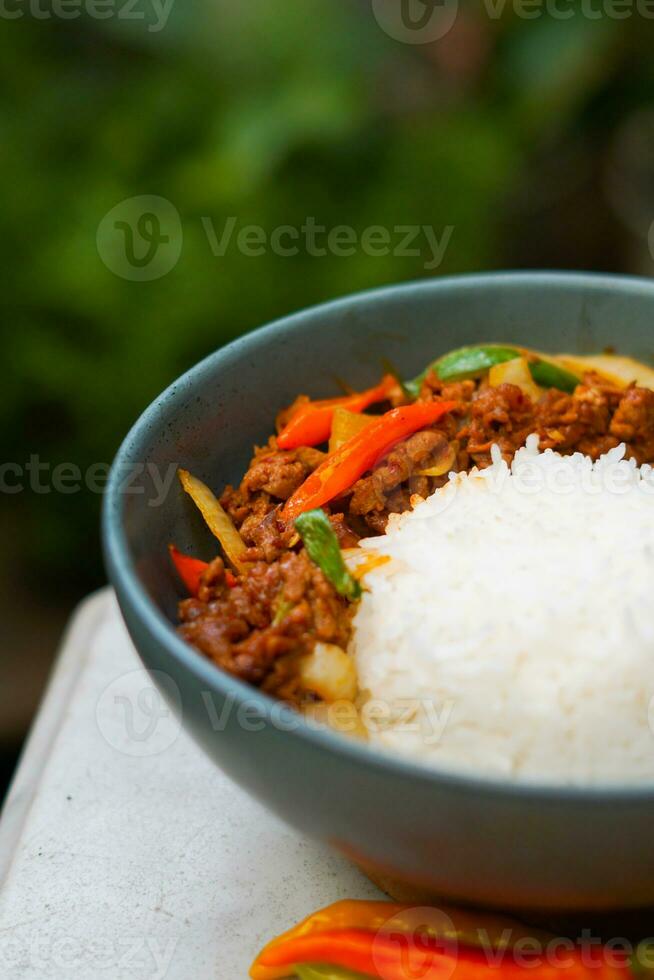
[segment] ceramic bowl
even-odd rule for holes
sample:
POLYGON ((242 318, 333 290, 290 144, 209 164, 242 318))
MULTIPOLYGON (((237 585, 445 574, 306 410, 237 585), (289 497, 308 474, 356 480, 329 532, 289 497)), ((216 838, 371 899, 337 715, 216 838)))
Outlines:
POLYGON ((104 537, 107 568, 134 644, 166 697, 172 695, 186 727, 214 761, 251 794, 298 830, 327 842, 378 875, 455 900, 512 909, 571 910, 645 906, 654 902, 654 784, 635 787, 561 788, 434 771, 400 757, 381 754, 354 739, 309 727, 297 714, 224 673, 179 638, 174 626, 179 587, 167 556, 168 542, 208 559, 218 550, 197 513, 171 476, 182 465, 216 488, 241 479, 254 444, 267 440, 277 411, 300 392, 322 397, 337 393, 336 376, 362 388, 376 381, 384 357, 410 378, 440 353, 466 343, 501 340, 553 351, 597 352, 610 345, 641 359, 653 353, 654 283, 646 280, 576 274, 528 273, 440 279, 364 293, 295 314, 256 331, 217 351, 180 378, 151 405, 128 435, 115 461, 105 502, 104 537))

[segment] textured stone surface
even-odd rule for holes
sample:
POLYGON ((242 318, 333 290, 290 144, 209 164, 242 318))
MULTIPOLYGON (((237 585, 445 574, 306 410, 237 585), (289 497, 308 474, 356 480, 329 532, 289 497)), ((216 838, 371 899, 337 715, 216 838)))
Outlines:
POLYGON ((320 906, 343 897, 377 897, 379 893, 344 860, 286 828, 227 780, 186 736, 173 716, 164 711, 129 641, 110 591, 94 595, 80 609, 70 630, 0 824, 0 976, 36 980, 132 980, 245 979, 249 962, 264 941, 320 906))

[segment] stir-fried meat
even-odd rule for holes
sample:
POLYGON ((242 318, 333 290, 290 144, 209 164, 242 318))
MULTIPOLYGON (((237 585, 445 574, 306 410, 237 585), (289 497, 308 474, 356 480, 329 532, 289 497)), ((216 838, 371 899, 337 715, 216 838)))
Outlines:
POLYGON ((654 392, 648 389, 632 387, 624 394, 611 420, 610 427, 611 436, 617 440, 626 442, 628 451, 640 464, 654 461, 654 392))
POLYGON ((280 451, 270 445, 257 451, 241 484, 241 489, 249 496, 262 491, 279 501, 285 501, 299 487, 306 477, 324 459, 324 454, 318 450, 307 448, 290 451, 280 451))
POLYGON ((400 512, 407 509, 408 501, 404 501, 405 493, 399 498, 391 492, 407 481, 413 486, 407 487, 407 493, 420 493, 425 496, 429 486, 428 478, 419 476, 418 471, 422 468, 427 468, 431 459, 441 456, 443 451, 449 449, 449 444, 445 436, 440 432, 429 429, 417 433, 398 445, 382 460, 380 464, 370 475, 359 480, 355 485, 350 504, 350 513, 357 515, 366 515, 372 512, 391 511, 400 512), (395 497, 394 507, 392 501, 395 497))
POLYGON ((510 384, 502 384, 497 387, 480 389, 470 404, 469 422, 458 433, 459 440, 466 442, 468 452, 476 466, 482 466, 490 464, 490 451, 493 443, 498 445, 505 459, 510 460, 518 447, 523 444, 526 438, 534 428, 534 405, 528 396, 517 386, 510 384))
POLYGON ((420 400, 431 400, 435 398, 460 402, 465 404, 471 401, 477 390, 477 383, 472 380, 467 380, 455 382, 443 382, 434 371, 430 371, 426 376, 419 395, 420 400))
POLYGON ((325 457, 324 453, 316 449, 303 447, 293 451, 279 451, 273 436, 267 446, 258 448, 238 489, 228 485, 221 498, 221 503, 232 519, 250 550, 246 557, 250 560, 272 561, 287 549, 294 535, 278 518, 277 511, 280 503, 288 499, 292 494, 325 457))
POLYGON ((580 451, 595 458, 619 443, 609 433, 611 415, 616 407, 620 393, 600 386, 579 385, 572 395, 557 391, 548 391, 538 403, 536 416, 537 422, 535 429, 539 434, 541 449, 552 448, 559 452, 565 453, 580 451))
MULTIPOLYGON (((626 390, 615 388, 596 375, 589 374, 571 395, 551 388, 535 403, 516 386, 506 383, 494 388, 471 381, 446 384, 430 373, 422 387, 421 398, 457 398, 468 415, 454 433, 450 429, 449 438, 456 437, 471 458, 469 463, 482 467, 490 464, 490 445, 497 443, 508 462, 530 432, 539 433, 541 448, 553 448, 562 453, 580 451, 595 458, 625 439, 630 453, 639 459, 648 454, 646 408, 654 394, 647 389, 631 388, 626 390), (639 435, 639 443, 627 437, 628 429, 619 430, 612 420, 618 421, 626 413, 626 418, 633 419, 632 400, 640 406, 635 428, 639 435)), ((447 416, 451 424, 456 421, 456 416, 447 416)))
POLYGON ((345 646, 348 640, 350 616, 346 601, 337 595, 322 573, 309 559, 305 552, 288 552, 274 563, 256 562, 247 575, 242 577, 231 587, 227 584, 223 560, 218 558, 206 569, 198 597, 180 602, 181 635, 223 669, 284 699, 296 701, 304 697, 298 685, 296 666, 297 658, 310 652, 317 640, 345 646))

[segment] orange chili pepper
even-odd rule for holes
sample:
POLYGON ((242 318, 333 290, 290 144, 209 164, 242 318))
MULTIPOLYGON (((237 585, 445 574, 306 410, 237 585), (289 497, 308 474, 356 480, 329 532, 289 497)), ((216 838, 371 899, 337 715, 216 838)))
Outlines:
POLYGON ((178 573, 189 593, 193 596, 197 595, 200 585, 201 578, 204 572, 208 567, 208 563, 184 554, 178 551, 174 545, 170 544, 169 549, 170 556, 178 573))
POLYGON ((560 950, 558 956, 547 956, 547 948, 540 951, 507 949, 500 953, 445 943, 428 937, 412 934, 374 932, 357 929, 345 929, 302 936, 268 948, 262 952, 251 968, 250 975, 254 980, 276 980, 293 975, 294 967, 304 964, 326 964, 384 980, 410 980, 413 976, 426 980, 482 980, 495 977, 499 980, 559 980, 562 976, 570 980, 626 980, 630 975, 627 957, 618 966, 603 962, 601 949, 593 953, 592 962, 585 962, 579 948, 560 950))
POLYGON ((415 432, 436 422, 446 413, 457 407, 458 403, 453 401, 419 402, 393 409, 381 416, 335 451, 312 473, 287 501, 282 511, 282 518, 290 523, 304 511, 320 507, 346 491, 396 443, 415 432))
MULTIPOLYGON (((260 955, 265 958, 272 949, 293 940, 320 933, 348 930, 361 930, 377 933, 382 930, 390 934, 412 933, 415 927, 414 905, 382 901, 341 900, 315 912, 287 931, 269 942, 260 955)), ((430 923, 429 917, 421 924, 423 932, 435 939, 472 947, 486 945, 493 949, 506 949, 509 937, 514 942, 527 939, 539 942, 543 947, 554 938, 552 934, 529 927, 509 917, 495 913, 480 913, 445 905, 434 909, 434 916, 430 923)), ((262 967, 257 967, 259 980, 276 980, 279 971, 267 971, 262 967)))
POLYGON ((277 438, 278 447, 283 450, 289 450, 303 446, 315 446, 327 441, 330 435, 335 408, 342 407, 354 413, 361 413, 368 407, 377 402, 386 400, 393 388, 397 387, 396 378, 386 374, 379 385, 365 391, 348 396, 331 399, 311 401, 301 406, 292 416, 277 438))

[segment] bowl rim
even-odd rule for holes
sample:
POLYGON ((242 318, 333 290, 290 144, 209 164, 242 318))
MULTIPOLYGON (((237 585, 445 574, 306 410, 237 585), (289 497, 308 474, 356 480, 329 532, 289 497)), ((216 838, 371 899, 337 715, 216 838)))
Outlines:
POLYGON ((312 727, 292 708, 281 709, 279 701, 223 671, 184 641, 143 587, 130 556, 122 520, 123 510, 120 478, 141 455, 164 407, 168 412, 179 391, 188 396, 187 388, 197 376, 211 371, 217 362, 235 360, 250 351, 254 352, 262 336, 271 337, 281 330, 298 332, 316 315, 338 315, 344 309, 414 294, 436 294, 459 288, 481 290, 490 285, 534 285, 574 291, 585 289, 604 291, 611 288, 625 296, 648 294, 654 299, 654 281, 643 277, 589 272, 519 270, 458 275, 415 281, 361 291, 303 309, 261 326, 215 350, 182 374, 151 402, 127 433, 113 461, 104 496, 102 512, 102 538, 105 563, 111 584, 126 597, 130 610, 164 652, 209 689, 229 699, 237 709, 245 700, 255 708, 266 725, 274 724, 271 714, 274 709, 292 712, 294 725, 288 735, 306 742, 319 752, 341 757, 353 764, 403 780, 444 787, 453 792, 493 798, 515 798, 534 803, 564 803, 575 805, 584 802, 611 805, 654 801, 654 782, 624 783, 565 784, 533 778, 517 780, 447 767, 438 768, 321 727, 312 727))

